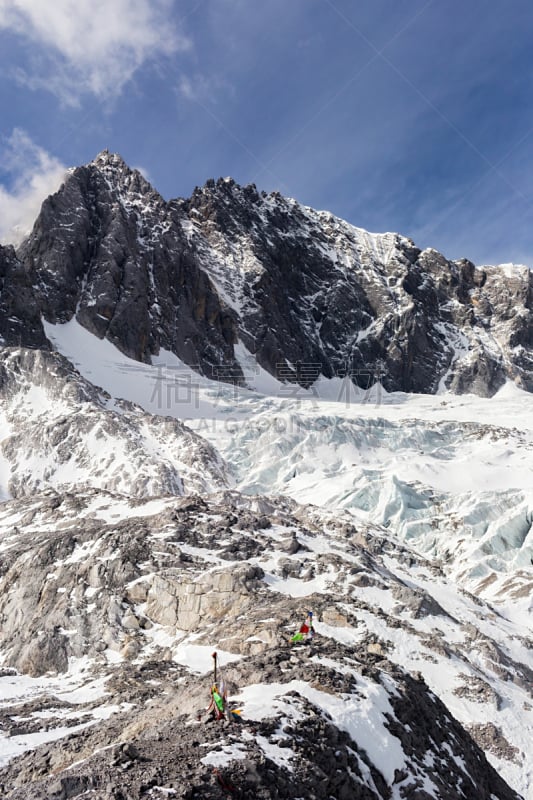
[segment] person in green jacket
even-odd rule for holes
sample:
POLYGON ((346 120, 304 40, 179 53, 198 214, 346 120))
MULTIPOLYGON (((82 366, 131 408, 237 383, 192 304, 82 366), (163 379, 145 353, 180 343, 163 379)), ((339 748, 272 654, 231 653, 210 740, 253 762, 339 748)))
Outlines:
POLYGON ((224 699, 220 693, 215 683, 211 688, 210 693, 210 700, 209 704, 205 710, 205 714, 202 720, 203 722, 207 722, 212 719, 219 720, 225 717, 225 704, 224 699))
POLYGON ((313 612, 309 611, 304 622, 300 627, 299 631, 295 635, 290 638, 290 643, 293 644, 306 641, 310 641, 313 637, 315 632, 313 625, 313 612))

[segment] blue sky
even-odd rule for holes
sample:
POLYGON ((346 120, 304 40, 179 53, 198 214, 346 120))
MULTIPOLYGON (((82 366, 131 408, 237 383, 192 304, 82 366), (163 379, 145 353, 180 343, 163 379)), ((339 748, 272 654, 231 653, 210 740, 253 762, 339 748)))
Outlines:
POLYGON ((142 169, 164 197, 185 196, 208 178, 231 175, 241 183, 255 182, 260 189, 276 189, 314 207, 328 209, 356 225, 375 231, 395 230, 413 238, 420 247, 434 246, 450 258, 468 257, 480 264, 512 261, 533 264, 533 50, 533 11, 530 0, 249 0, 56 0, 44 10, 42 0, 0 0, 0 232, 4 240, 22 235, 46 194, 57 188, 65 167, 88 162, 104 147, 121 153, 127 162, 142 169))

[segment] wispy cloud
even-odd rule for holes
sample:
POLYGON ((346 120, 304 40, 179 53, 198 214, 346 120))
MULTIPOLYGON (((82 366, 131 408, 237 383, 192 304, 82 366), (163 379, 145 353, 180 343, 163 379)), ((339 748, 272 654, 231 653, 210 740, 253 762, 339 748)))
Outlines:
POLYGON ((134 164, 133 166, 132 164, 132 169, 136 169, 145 179, 147 181, 151 184, 152 180, 150 173, 148 169, 142 165, 138 164, 134 164))
POLYGON ((509 190, 509 184, 493 173, 488 172, 481 179, 465 189, 462 196, 436 197, 431 201, 427 200, 419 210, 418 217, 419 225, 408 231, 420 247, 434 246, 450 258, 468 257, 478 264, 494 264, 512 261, 532 266, 531 236, 530 232, 531 206, 517 198, 509 190))
POLYGON ((44 199, 59 188, 67 169, 60 161, 38 145, 22 129, 15 129, 7 140, 5 146, 0 154, 0 169, 12 177, 11 189, 7 189, 0 183, 0 242, 4 243, 18 244, 30 232, 44 199))
POLYGON ((22 37, 33 47, 37 44, 40 48, 31 56, 32 70, 18 68, 14 74, 18 81, 30 88, 50 91, 59 97, 63 104, 73 106, 78 105, 83 94, 90 93, 100 98, 111 98, 117 96, 139 67, 147 61, 189 49, 190 43, 172 20, 172 0, 55 0, 44 7, 42 0, 0 0, 0 29, 8 30, 22 37))
POLYGON ((220 75, 207 75, 197 72, 191 75, 182 74, 177 85, 178 92, 183 98, 200 103, 211 103, 216 104, 222 95, 226 98, 235 94, 234 86, 220 75))

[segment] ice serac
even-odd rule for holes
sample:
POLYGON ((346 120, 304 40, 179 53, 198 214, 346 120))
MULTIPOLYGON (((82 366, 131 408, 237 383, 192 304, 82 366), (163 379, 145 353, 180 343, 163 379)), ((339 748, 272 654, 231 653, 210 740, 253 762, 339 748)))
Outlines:
POLYGON ((145 363, 163 347, 174 352, 185 362, 208 374, 215 364, 228 363, 240 376, 240 368, 232 356, 235 333, 233 316, 220 300, 190 247, 175 212, 138 172, 129 168, 119 156, 104 151, 91 164, 72 170, 60 190, 45 201, 32 233, 21 248, 20 255, 26 266, 37 273, 39 299, 45 318, 52 323, 68 321, 75 315, 79 322, 100 338, 106 337, 127 355, 145 363))
POLYGON ((205 375, 244 382, 241 342, 261 367, 287 381, 307 386, 320 374, 327 377, 349 373, 360 387, 379 380, 387 389, 430 394, 445 390, 491 396, 509 379, 531 392, 533 388, 532 276, 527 267, 476 267, 468 260, 450 261, 433 249, 421 250, 410 240, 395 233, 371 234, 327 213, 309 208, 276 193, 258 192, 254 185, 240 186, 231 179, 210 180, 187 199, 165 201, 136 170, 130 169, 119 156, 104 151, 89 165, 72 170, 58 193, 46 200, 34 228, 19 254, 28 272, 38 274, 38 299, 48 322, 66 322, 73 317, 100 338, 106 337, 128 355, 146 363, 164 347, 205 375))

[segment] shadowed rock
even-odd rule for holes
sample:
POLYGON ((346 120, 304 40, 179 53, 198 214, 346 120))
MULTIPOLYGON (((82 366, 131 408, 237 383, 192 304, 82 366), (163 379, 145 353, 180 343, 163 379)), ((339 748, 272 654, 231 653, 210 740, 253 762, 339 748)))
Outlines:
MULTIPOLYGON (((421 250, 400 234, 370 234, 324 212, 314 211, 278 194, 259 193, 254 185, 242 187, 231 180, 209 181, 186 200, 165 201, 136 170, 130 169, 119 156, 104 152, 88 165, 71 170, 59 191, 45 201, 31 234, 18 250, 24 274, 35 276, 37 289, 28 293, 29 342, 43 341, 34 308, 39 308, 49 322, 65 322, 74 317, 99 338, 107 338, 130 357, 147 363, 164 348, 207 376, 241 384, 254 375, 257 363, 284 382, 309 386, 319 377, 347 376, 364 391, 379 381, 387 390, 432 393, 443 387, 453 392, 491 396, 509 379, 531 392, 533 386, 532 272, 526 268, 476 267, 468 260, 450 261, 433 249, 421 250), (234 348, 240 339, 254 358, 248 367, 234 348)), ((17 324, 7 322, 22 268, 10 266, 5 272, 1 329, 16 339, 17 324)))

